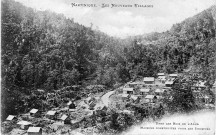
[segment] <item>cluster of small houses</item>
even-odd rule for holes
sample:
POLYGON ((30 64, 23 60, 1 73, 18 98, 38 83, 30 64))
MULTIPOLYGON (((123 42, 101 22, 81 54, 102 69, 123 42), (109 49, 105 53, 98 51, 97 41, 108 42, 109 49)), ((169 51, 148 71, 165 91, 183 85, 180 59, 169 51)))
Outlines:
POLYGON ((139 102, 140 99, 146 99, 146 102, 152 102, 154 103, 160 99, 164 98, 163 97, 162 95, 165 93, 169 93, 174 81, 178 76, 178 74, 173 74, 165 75, 165 73, 158 73, 158 77, 157 78, 151 77, 144 77, 143 81, 134 82, 130 82, 125 85, 122 90, 122 94, 118 95, 121 97, 122 97, 123 101, 128 100, 129 98, 136 102, 139 102))
MULTIPOLYGON (((21 121, 18 120, 18 117, 13 115, 9 115, 6 119, 6 122, 11 121, 16 121, 14 122, 19 121, 19 122, 16 124, 21 126, 19 127, 23 130, 27 130, 28 135, 42 135, 42 127, 34 127, 32 123, 28 121, 21 120, 21 121)), ((28 114, 24 114, 25 116, 35 118, 33 117, 37 118, 40 117, 41 113, 38 109, 32 109, 28 114)), ((46 117, 51 120, 56 120, 57 118, 57 111, 51 110, 46 113, 46 117)), ((67 124, 71 123, 70 119, 67 115, 63 114, 60 118, 61 119, 59 119, 62 124, 67 124)), ((70 100, 67 104, 68 106, 72 104, 72 103, 70 100)), ((71 111, 76 110, 74 109, 68 109, 71 111)))
MULTIPOLYGON (((141 98, 147 103, 159 103, 161 98, 162 100, 164 96, 168 95, 169 99, 173 97, 169 97, 171 91, 171 87, 172 87, 175 80, 178 76, 178 74, 171 74, 167 75, 164 73, 158 73, 158 74, 157 78, 151 77, 144 77, 143 81, 135 82, 130 82, 125 85, 122 89, 122 93, 121 93, 117 96, 120 96, 123 102, 126 101, 131 100, 135 103, 139 103, 141 98)), ((94 97, 94 95, 88 95, 88 96, 85 100, 80 102, 79 105, 83 108, 85 108, 93 113, 89 114, 91 117, 95 111, 100 110, 107 110, 107 107, 103 104, 97 104, 101 97, 94 97)), ((16 124, 20 125, 20 129, 27 130, 28 135, 42 135, 42 128, 40 127, 34 127, 32 123, 27 121, 20 121, 16 124)), ((205 83, 206 82, 200 82, 195 85, 194 85, 192 89, 194 94, 197 99, 201 98, 204 99, 204 103, 208 104, 211 100, 211 98, 207 95, 201 93, 200 91, 206 88, 205 83)), ((69 116, 63 113, 59 119, 61 123, 66 124, 75 124, 79 122, 75 120, 71 120, 69 116)), ((48 119, 55 120, 57 119, 57 111, 55 110, 51 110, 46 113, 46 116, 48 119)), ((74 102, 69 101, 67 104, 66 110, 69 110, 69 112, 74 112, 77 110, 74 102)), ((32 117, 38 117, 38 116, 41 112, 37 109, 33 109, 28 113, 32 117)), ((7 121, 18 121, 17 117, 12 115, 9 115, 6 120, 7 121)), ((130 113, 130 111, 126 110, 124 110, 120 112, 130 113)), ((216 82, 213 87, 214 91, 216 87, 216 82)))
MULTIPOLYGON (((118 96, 122 98, 122 101, 127 101, 131 100, 136 103, 139 103, 141 99, 146 102, 149 103, 156 103, 160 101, 162 99, 166 97, 167 97, 172 100, 172 96, 170 94, 172 91, 172 87, 174 84, 175 79, 180 75, 178 74, 172 74, 158 73, 157 78, 151 77, 144 77, 143 81, 134 82, 130 82, 125 85, 122 89, 122 93, 118 96)), ((205 82, 203 81, 198 81, 192 88, 193 94, 195 97, 197 101, 201 101, 205 103, 203 104, 208 104, 212 101, 212 97, 207 93, 204 90, 206 89, 205 82)), ((215 93, 215 90, 216 82, 212 88, 215 93)))
MULTIPOLYGON (((103 104, 97 104, 100 99, 100 97, 93 97, 92 95, 88 95, 88 97, 84 100, 78 103, 77 103, 70 101, 68 102, 64 108, 55 108, 47 112, 46 111, 45 117, 47 117, 42 120, 46 119, 51 120, 57 121, 57 124, 63 125, 66 124, 71 124, 76 127, 80 124, 83 119, 83 118, 87 117, 86 118, 90 117, 95 113, 99 113, 102 111, 106 111, 107 109, 107 107, 103 104), (79 113, 78 111, 78 107, 76 106, 78 106, 83 109, 80 111, 85 112, 87 112, 87 116, 86 114, 85 117, 82 117, 79 119, 73 119, 65 113, 59 113, 60 111, 63 112, 71 112, 75 113, 75 112, 79 113)), ((18 126, 19 124, 20 129, 25 130, 27 130, 28 135, 42 135, 42 127, 37 127, 33 126, 32 122, 27 121, 18 119, 18 116, 10 115, 6 118, 5 124, 6 123, 10 121, 14 123, 15 121, 18 126)), ((29 113, 21 115, 30 118, 40 118, 42 113, 37 109, 33 109, 29 111, 29 113)))

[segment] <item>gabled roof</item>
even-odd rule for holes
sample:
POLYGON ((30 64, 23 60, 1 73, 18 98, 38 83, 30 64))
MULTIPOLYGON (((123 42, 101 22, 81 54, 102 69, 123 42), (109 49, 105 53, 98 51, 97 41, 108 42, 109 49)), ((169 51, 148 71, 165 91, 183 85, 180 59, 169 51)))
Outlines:
POLYGON ((164 91, 161 89, 156 89, 155 92, 162 93, 164 91))
POLYGON ((34 109, 30 110, 30 113, 34 113, 38 112, 38 109, 34 109))
POLYGON ((72 103, 70 100, 67 104, 67 105, 71 105, 72 103))
POLYGON ((144 98, 151 99, 155 98, 154 97, 154 95, 148 95, 144 98))
POLYGON ((26 121, 21 121, 16 124, 23 125, 29 125, 33 123, 26 121))
POLYGON ((47 115, 55 115, 56 111, 49 111, 48 110, 47 115))
POLYGON ((15 117, 16 116, 10 115, 5 119, 8 120, 13 120, 15 117))
POLYGON ((132 84, 133 85, 134 84, 135 85, 140 83, 136 82, 129 82, 126 84, 132 84))
POLYGON ((138 99, 138 97, 133 95, 132 94, 131 99, 136 100, 138 99))
POLYGON ((165 80, 166 78, 166 76, 160 76, 157 78, 165 80))
POLYGON ((123 88, 123 91, 133 91, 133 88, 123 88))
POLYGON ((142 89, 144 88, 140 89, 140 92, 149 92, 151 90, 149 89, 142 89))
POLYGON ((63 120, 65 120, 69 117, 67 115, 63 115, 60 119, 63 120))
POLYGON ((128 94, 121 94, 122 97, 128 97, 130 95, 128 94))
POLYGON ((122 112, 125 113, 130 114, 133 113, 129 110, 123 110, 122 112))
POLYGON ((173 84, 175 82, 171 81, 166 81, 165 84, 173 84))
POLYGON ((179 75, 177 74, 169 74, 169 76, 173 77, 177 77, 179 75))
POLYGON ((29 132, 40 132, 41 128, 42 127, 28 127, 30 128, 26 131, 29 132))
POLYGON ((154 81, 154 77, 144 77, 143 81, 154 81))
POLYGON ((207 99, 210 97, 206 95, 205 94, 204 98, 207 99))
POLYGON ((164 76, 166 74, 164 73, 159 73, 156 75, 160 76, 164 76))
POLYGON ((41 89, 37 89, 38 92, 45 92, 45 91, 41 89))

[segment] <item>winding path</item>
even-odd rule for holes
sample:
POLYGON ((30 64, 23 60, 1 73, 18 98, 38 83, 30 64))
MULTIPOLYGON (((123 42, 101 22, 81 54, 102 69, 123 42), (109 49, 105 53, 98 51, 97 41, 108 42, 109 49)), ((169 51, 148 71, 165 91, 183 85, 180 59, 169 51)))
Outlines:
POLYGON ((109 98, 115 91, 111 91, 109 92, 108 92, 101 97, 101 99, 104 105, 108 107, 110 101, 109 98))

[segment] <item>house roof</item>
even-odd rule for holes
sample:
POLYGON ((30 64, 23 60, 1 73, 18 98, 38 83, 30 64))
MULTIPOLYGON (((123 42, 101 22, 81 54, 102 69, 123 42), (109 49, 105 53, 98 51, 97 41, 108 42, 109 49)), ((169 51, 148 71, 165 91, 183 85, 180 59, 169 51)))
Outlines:
POLYGON ((154 97, 154 95, 148 95, 144 98, 151 99, 155 98, 154 97))
POLYGON ((164 91, 161 89, 156 89, 155 92, 162 93, 164 91))
POLYGON ((133 95, 132 94, 131 99, 136 100, 138 99, 138 97, 133 95))
POLYGON ((205 94, 204 98, 207 99, 210 97, 206 95, 205 94))
POLYGON ((165 84, 173 84, 173 81, 166 81, 165 84))
POLYGON ((144 80, 142 81, 154 81, 154 77, 144 77, 144 80))
POLYGON ((48 110, 47 115, 55 115, 56 111, 49 111, 48 110))
POLYGON ((156 75, 160 76, 164 76, 166 74, 164 73, 159 73, 156 75))
POLYGON ((123 88, 123 91, 133 91, 133 88, 123 88))
POLYGON ((149 89, 140 89, 140 92, 149 92, 151 90, 149 89))
POLYGON ((173 77, 177 77, 179 75, 177 74, 169 74, 169 76, 173 77))
POLYGON ((40 132, 41 128, 42 127, 29 127, 27 131, 28 132, 40 132))
POLYGON ((140 83, 137 82, 130 82, 126 84, 134 84, 135 85, 140 83))
POLYGON ((23 125, 29 125, 33 123, 26 121, 21 121, 16 124, 23 125))
POLYGON ((69 117, 66 115, 61 115, 63 116, 59 119, 64 120, 65 120, 69 117))
POLYGON ((166 76, 160 76, 157 78, 162 79, 166 79, 166 76))
POLYGON ((69 109, 70 112, 74 112, 78 110, 76 109, 69 109))
POLYGON ((72 103, 70 100, 67 104, 67 105, 71 105, 72 103))
POLYGON ((5 119, 8 120, 13 120, 15 117, 16 116, 10 115, 5 119))
POLYGON ((45 91, 41 89, 37 89, 37 91, 41 92, 45 92, 45 91))
POLYGON ((34 113, 38 112, 38 109, 34 109, 30 110, 30 113, 34 113))
POLYGON ((121 112, 131 114, 131 111, 129 110, 124 110, 121 112))
POLYGON ((128 94, 121 94, 122 97, 128 97, 130 95, 128 94))

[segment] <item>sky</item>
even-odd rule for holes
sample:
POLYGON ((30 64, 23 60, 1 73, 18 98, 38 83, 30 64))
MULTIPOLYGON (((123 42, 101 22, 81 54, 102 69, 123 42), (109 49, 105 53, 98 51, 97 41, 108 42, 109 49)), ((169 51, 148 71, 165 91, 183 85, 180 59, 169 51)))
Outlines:
POLYGON ((73 18, 75 22, 77 22, 86 26, 93 24, 93 29, 98 29, 103 32, 111 36, 123 37, 130 36, 138 35, 153 32, 162 32, 170 29, 173 24, 178 23, 189 17, 191 17, 215 4, 216 4, 216 0, 14 0, 21 3, 26 6, 31 7, 37 10, 43 11, 44 10, 49 10, 53 12, 65 14, 64 15, 69 18, 73 18), (70 3, 83 4, 96 4, 97 7, 72 7, 70 3), (111 6, 112 4, 121 5, 131 5, 134 7, 116 7, 112 8, 111 6), (133 4, 144 5, 153 5, 153 7, 143 7, 135 8, 133 4), (107 4, 111 7, 109 7, 102 8, 101 4, 107 4))

